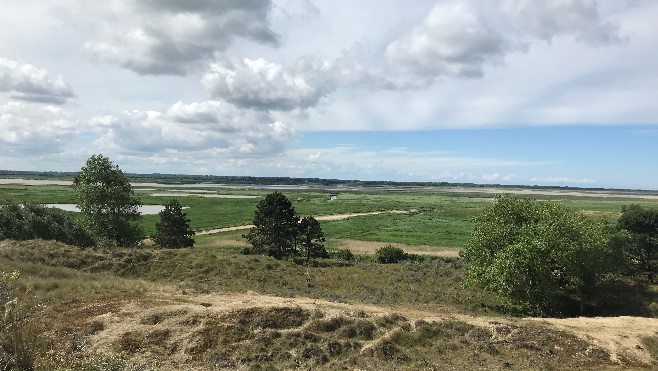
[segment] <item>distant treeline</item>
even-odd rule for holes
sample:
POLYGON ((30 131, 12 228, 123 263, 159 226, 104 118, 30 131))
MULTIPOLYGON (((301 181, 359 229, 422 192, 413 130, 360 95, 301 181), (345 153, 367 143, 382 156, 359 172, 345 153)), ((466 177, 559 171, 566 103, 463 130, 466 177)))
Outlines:
MULTIPOLYGON (((167 174, 155 173, 149 174, 125 173, 132 182, 156 182, 164 184, 188 184, 205 183, 239 185, 288 185, 293 186, 306 185, 311 186, 378 187, 431 187, 472 188, 515 188, 522 189, 555 190, 602 191, 609 191, 613 189, 601 188, 590 188, 562 186, 516 185, 486 184, 442 182, 409 182, 387 181, 373 181, 309 178, 283 177, 228 176, 208 175, 167 174)), ((42 171, 26 171, 0 170, 0 177, 9 177, 33 179, 71 179, 78 173, 74 172, 42 171)), ((626 189, 614 189, 618 191, 632 191, 636 193, 656 194, 658 191, 645 191, 626 189)))

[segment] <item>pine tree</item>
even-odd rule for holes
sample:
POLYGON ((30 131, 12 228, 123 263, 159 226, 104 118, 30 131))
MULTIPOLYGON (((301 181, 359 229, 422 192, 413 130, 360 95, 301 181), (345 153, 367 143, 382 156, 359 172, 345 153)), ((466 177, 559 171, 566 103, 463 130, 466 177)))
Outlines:
POLYGON ((182 207, 176 198, 165 204, 165 209, 159 212, 160 220, 156 225, 156 230, 155 234, 152 238, 155 243, 161 247, 176 248, 193 247, 195 241, 192 237, 194 234, 189 225, 190 220, 186 218, 187 214, 182 212, 182 207))
POLYGON ((257 206, 255 217, 253 222, 254 226, 246 236, 247 240, 252 244, 254 253, 261 254, 265 254, 280 259, 295 255, 297 254, 297 239, 299 231, 298 226, 299 219, 291 202, 286 196, 278 192, 275 192, 267 195, 265 199, 261 200, 257 206))
POLYGON ((303 218, 299 224, 299 228, 301 237, 301 245, 303 250, 302 252, 308 260, 315 258, 328 258, 328 253, 324 246, 325 238, 319 222, 312 216, 308 216, 303 218))

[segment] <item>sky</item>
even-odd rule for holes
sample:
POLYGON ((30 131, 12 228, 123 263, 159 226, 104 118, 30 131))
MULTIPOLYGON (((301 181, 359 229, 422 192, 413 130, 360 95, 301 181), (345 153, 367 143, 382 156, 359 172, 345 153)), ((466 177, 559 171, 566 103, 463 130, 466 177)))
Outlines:
POLYGON ((4 0, 0 17, 0 170, 77 171, 92 154, 104 154, 126 172, 303 177, 370 180, 454 182, 646 189, 658 188, 658 0, 511 0, 489 1, 461 0, 110 0, 99 2, 80 0, 4 0))

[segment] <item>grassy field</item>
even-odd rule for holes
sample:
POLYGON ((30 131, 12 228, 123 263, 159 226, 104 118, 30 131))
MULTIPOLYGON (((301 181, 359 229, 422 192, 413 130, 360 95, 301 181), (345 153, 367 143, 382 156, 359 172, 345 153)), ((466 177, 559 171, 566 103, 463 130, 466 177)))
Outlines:
MULTIPOLYGON (((455 248, 461 247, 467 240, 472 229, 472 219, 487 205, 492 202, 493 194, 452 194, 443 192, 413 191, 349 191, 338 193, 337 200, 329 200, 330 191, 289 190, 285 191, 300 216, 312 215, 317 216, 395 210, 411 211, 406 214, 385 214, 321 222, 329 243, 333 240, 355 240, 455 248)), ((251 224, 257 202, 271 191, 259 189, 227 189, 205 188, 201 186, 195 190, 203 190, 207 193, 192 193, 187 197, 178 197, 181 204, 185 207, 193 229, 199 230, 251 224), (258 198, 210 198, 203 195, 229 195, 255 196, 258 198)), ((592 197, 577 197, 569 196, 555 200, 563 203, 573 210, 582 212, 591 217, 605 217, 613 224, 618 217, 622 206, 634 203, 647 207, 658 207, 658 201, 635 199, 608 199, 592 197)), ((66 186, 46 186, 2 185, 0 189, 0 200, 11 200, 17 202, 56 203, 75 203, 75 195, 72 189, 66 186)), ((144 205, 162 205, 173 197, 155 196, 151 194, 171 194, 188 192, 185 188, 171 188, 155 189, 136 189, 136 193, 144 205)), ((158 215, 144 215, 141 223, 147 234, 153 233, 158 215)))

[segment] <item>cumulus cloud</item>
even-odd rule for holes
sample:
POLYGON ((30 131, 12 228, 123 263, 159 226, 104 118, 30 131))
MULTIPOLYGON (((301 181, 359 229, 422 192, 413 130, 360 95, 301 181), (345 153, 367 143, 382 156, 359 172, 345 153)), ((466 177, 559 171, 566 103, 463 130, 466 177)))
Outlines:
POLYGON ((61 75, 55 76, 50 75, 47 70, 35 66, 30 64, 22 64, 12 60, 0 58, 0 92, 9 92, 14 99, 26 101, 55 104, 63 104, 75 96, 70 85, 64 79, 61 75))
POLYGON ((485 67, 504 63, 505 57, 511 53, 527 51, 534 42, 549 41, 559 36, 573 36, 576 41, 591 45, 604 45, 619 42, 623 40, 616 25, 601 18, 595 0, 551 0, 547 1, 507 0, 492 5, 468 0, 438 2, 423 20, 409 31, 387 45, 385 57, 390 73, 406 76, 409 83, 400 87, 414 87, 414 81, 421 86, 430 85, 437 77, 482 77, 485 67))
POLYGON ((283 65, 269 62, 261 58, 254 60, 246 58, 240 61, 227 61, 212 64, 209 70, 203 77, 202 82, 211 97, 224 99, 238 106, 258 109, 291 110, 297 108, 305 108, 316 105, 321 97, 333 90, 333 83, 327 79, 330 66, 326 63, 315 61, 308 58, 301 58, 293 69, 287 69, 283 65))
POLYGON ((449 0, 436 3, 420 22, 387 44, 384 54, 384 64, 379 66, 366 66, 361 62, 369 58, 364 48, 359 44, 347 49, 337 58, 331 61, 315 56, 301 57, 291 67, 259 58, 238 60, 225 58, 212 64, 202 80, 210 97, 214 99, 223 99, 241 107, 263 110, 283 110, 304 109, 316 106, 323 97, 341 88, 356 88, 372 90, 405 90, 426 88, 442 77, 478 78, 483 76, 487 67, 504 64, 506 57, 513 53, 526 53, 534 43, 551 42, 554 38, 565 36, 589 45, 603 45, 621 41, 618 28, 613 23, 603 20, 598 11, 597 4, 594 0, 555 0, 540 2, 525 0, 506 0, 499 3, 484 4, 470 0, 449 0))
POLYGON ((65 144, 76 136, 80 128, 77 122, 71 113, 57 106, 49 105, 39 105, 21 102, 10 102, 0 107, 0 146, 2 152, 14 152, 25 154, 45 153, 59 150, 65 144))
POLYGON ((556 36, 565 35, 573 35, 578 41, 595 46, 620 42, 623 38, 619 34, 619 27, 611 22, 602 20, 595 0, 564 0, 542 1, 520 0, 504 0, 502 6, 503 14, 509 18, 509 22, 516 25, 521 31, 543 40, 550 41, 556 36))
POLYGON ((143 75, 183 75, 194 65, 211 58, 215 53, 225 50, 236 37, 247 39, 263 44, 278 46, 280 37, 271 29, 268 17, 272 5, 270 0, 254 0, 246 1, 224 0, 217 1, 197 0, 184 1, 170 0, 122 0, 114 3, 104 25, 105 29, 97 40, 89 40, 85 46, 92 56, 100 60, 115 64, 143 75))
POLYGON ((262 156, 276 155, 285 149, 294 136, 294 130, 283 123, 272 120, 268 114, 256 111, 240 110, 232 105, 215 101, 205 101, 190 103, 177 102, 163 112, 133 110, 116 116, 110 115, 95 117, 91 121, 100 130, 105 132, 98 141, 98 145, 105 148, 137 153, 157 153, 169 150, 175 150, 181 152, 194 152, 209 151, 217 155, 222 154, 237 157, 262 156))
POLYGON ((477 77, 482 75, 482 68, 485 63, 494 62, 499 62, 506 53, 512 49, 511 43, 492 27, 488 25, 485 19, 476 12, 476 8, 467 2, 450 2, 437 4, 423 21, 407 34, 389 44, 386 50, 386 57, 389 64, 394 68, 415 75, 432 77, 441 75, 477 77))

